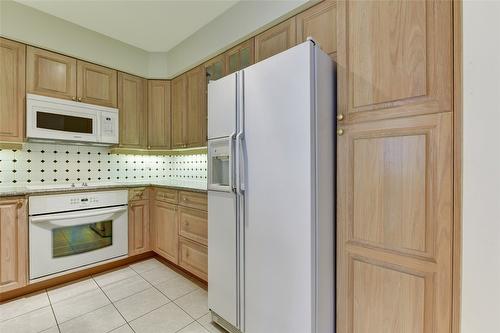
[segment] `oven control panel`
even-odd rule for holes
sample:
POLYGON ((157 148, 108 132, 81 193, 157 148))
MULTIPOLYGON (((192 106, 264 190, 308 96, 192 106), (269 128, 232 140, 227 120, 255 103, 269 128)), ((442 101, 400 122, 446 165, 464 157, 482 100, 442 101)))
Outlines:
POLYGON ((128 190, 118 190, 114 191, 108 191, 71 193, 36 196, 29 196, 29 215, 35 215, 62 212, 83 209, 99 208, 122 205, 126 205, 128 202, 128 190))

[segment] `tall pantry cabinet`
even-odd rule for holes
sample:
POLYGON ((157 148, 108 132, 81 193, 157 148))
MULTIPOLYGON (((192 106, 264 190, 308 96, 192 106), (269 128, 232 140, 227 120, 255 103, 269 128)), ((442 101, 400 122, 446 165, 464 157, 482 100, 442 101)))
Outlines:
POLYGON ((337 50, 338 89, 337 266, 337 327, 339 332, 397 333, 402 332, 450 332, 452 301, 452 231, 453 227, 452 204, 452 83, 452 3, 447 1, 352 1, 338 1, 337 50))

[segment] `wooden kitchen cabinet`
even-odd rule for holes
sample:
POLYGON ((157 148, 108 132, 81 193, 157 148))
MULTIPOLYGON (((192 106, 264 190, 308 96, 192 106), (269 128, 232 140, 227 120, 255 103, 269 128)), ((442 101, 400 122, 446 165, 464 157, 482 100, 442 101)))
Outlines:
POLYGON ((30 93, 71 100, 76 100, 77 96, 77 60, 60 54, 28 46, 27 50, 26 89, 30 93))
POLYGON ((226 59, 223 53, 214 58, 204 63, 203 65, 205 69, 205 72, 207 84, 209 80, 216 80, 225 76, 227 72, 226 69, 226 59))
POLYGON ((137 200, 129 201, 128 216, 129 249, 129 256, 140 254, 151 250, 150 243, 150 222, 149 215, 150 211, 148 198, 141 200, 137 200))
POLYGON ((338 81, 339 90, 338 99, 338 112, 342 114, 345 122, 356 122, 431 113, 452 111, 452 58, 452 1, 397 1, 340 1, 337 5, 338 14, 337 55, 339 72, 338 81))
POLYGON ((199 66, 186 73, 187 85, 187 96, 186 129, 186 145, 189 147, 197 147, 206 146, 207 136, 207 114, 206 91, 206 74, 203 66, 199 66))
POLYGON ((333 58, 337 49, 336 44, 337 33, 336 20, 337 13, 336 8, 336 1, 327 0, 320 3, 297 15, 296 18, 296 23, 297 43, 305 42, 308 37, 312 37, 319 45, 322 50, 327 53, 333 58))
POLYGON ((226 70, 226 74, 230 74, 237 71, 249 66, 255 62, 254 59, 255 54, 254 47, 254 38, 252 38, 236 46, 229 50, 224 54, 225 58, 226 70))
POLYGON ((206 281, 208 280, 208 251, 207 247, 199 244, 183 237, 180 237, 179 242, 179 266, 206 281))
POLYGON ((208 212, 200 210, 179 206, 179 235, 183 237, 197 242, 206 246, 208 243, 208 212))
POLYGON ((352 124, 344 127, 344 134, 338 137, 337 238, 337 282, 338 332, 450 332, 452 300, 452 178, 452 118, 450 112, 426 115, 352 124), (373 309, 384 309, 384 316, 373 309))
POLYGON ((154 200, 152 204, 152 224, 153 250, 163 257, 176 264, 178 263, 178 209, 176 205, 156 200, 154 200))
POLYGON ((255 62, 258 62, 292 47, 296 44, 296 27, 295 16, 265 31, 255 37, 255 62))
POLYGON ((77 100, 81 102, 116 108, 117 106, 117 71, 109 68, 78 60, 77 63, 77 100))
POLYGON ((170 101, 171 91, 170 81, 162 80, 148 80, 148 149, 170 149, 171 145, 171 105, 170 101))
POLYGON ((0 141, 23 142, 25 135, 25 91, 26 45, 6 39, 0 37, 0 133, 0 141))
POLYGON ((0 293, 19 288, 27 285, 28 275, 28 231, 27 208, 27 200, 23 198, 9 198, 5 199, 0 199, 0 293))
POLYGON ((182 148, 186 146, 185 139, 186 124, 185 123, 187 108, 187 81, 186 74, 177 77, 171 81, 171 113, 172 111, 171 120, 172 121, 171 128, 171 144, 172 148, 182 148))
POLYGON ((140 148, 145 149, 147 146, 147 80, 131 75, 120 72, 118 75, 118 97, 119 119, 119 143, 120 147, 129 148, 140 148))

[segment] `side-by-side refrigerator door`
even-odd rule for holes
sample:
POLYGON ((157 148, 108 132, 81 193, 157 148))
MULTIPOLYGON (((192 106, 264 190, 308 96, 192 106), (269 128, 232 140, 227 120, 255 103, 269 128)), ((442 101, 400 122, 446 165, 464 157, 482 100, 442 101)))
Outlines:
POLYGON ((224 319, 220 323, 226 322, 235 327, 238 325, 237 260, 237 197, 234 191, 234 145, 236 133, 237 92, 237 73, 215 81, 211 81, 208 86, 208 242, 208 281, 209 285, 208 300, 208 305, 215 319, 220 318, 224 319))

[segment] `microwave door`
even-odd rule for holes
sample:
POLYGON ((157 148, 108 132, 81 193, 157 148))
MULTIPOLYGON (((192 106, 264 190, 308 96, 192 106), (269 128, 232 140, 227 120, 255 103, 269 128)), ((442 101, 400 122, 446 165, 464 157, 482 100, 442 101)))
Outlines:
POLYGON ((213 139, 208 141, 208 190, 227 192, 232 192, 234 188, 234 174, 233 161, 234 139, 234 135, 218 139, 213 139))

